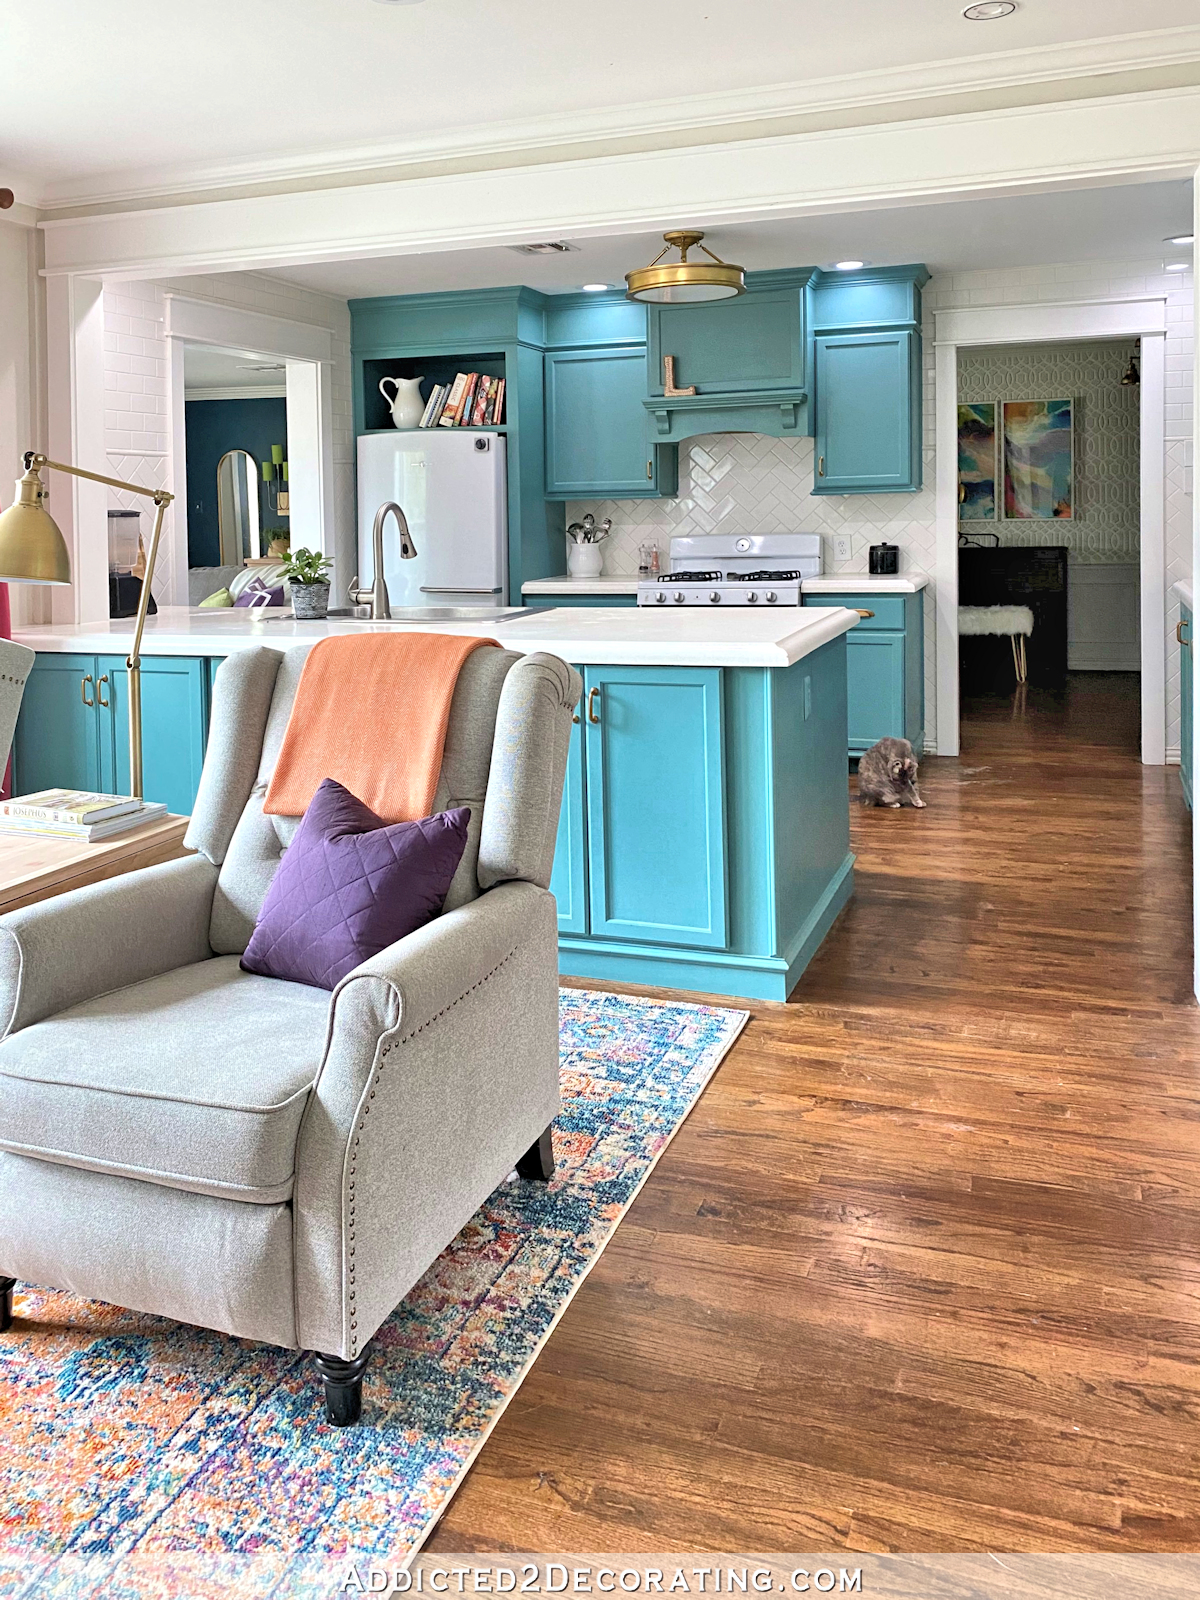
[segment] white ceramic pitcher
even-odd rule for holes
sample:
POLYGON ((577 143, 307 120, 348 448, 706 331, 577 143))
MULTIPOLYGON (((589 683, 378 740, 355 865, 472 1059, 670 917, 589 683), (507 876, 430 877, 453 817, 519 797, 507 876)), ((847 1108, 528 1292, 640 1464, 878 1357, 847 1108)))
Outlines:
POLYGON ((419 424, 426 405, 420 394, 420 387, 423 377, 397 378, 385 376, 380 381, 378 387, 390 407, 394 425, 399 429, 415 429, 419 424), (384 385, 393 385, 394 394, 390 396, 384 385))

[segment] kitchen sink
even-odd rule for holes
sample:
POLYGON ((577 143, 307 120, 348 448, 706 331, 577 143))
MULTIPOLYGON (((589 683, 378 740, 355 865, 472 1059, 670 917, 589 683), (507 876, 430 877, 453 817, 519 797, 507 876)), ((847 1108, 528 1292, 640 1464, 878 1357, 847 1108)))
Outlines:
MULTIPOLYGON (((483 607, 440 605, 431 606, 393 607, 391 618, 374 622, 370 617, 342 608, 331 609, 328 614, 329 621, 361 624, 367 626, 420 622, 494 622, 526 614, 523 607, 483 607)), ((290 622, 297 619, 288 616, 266 619, 290 622)))

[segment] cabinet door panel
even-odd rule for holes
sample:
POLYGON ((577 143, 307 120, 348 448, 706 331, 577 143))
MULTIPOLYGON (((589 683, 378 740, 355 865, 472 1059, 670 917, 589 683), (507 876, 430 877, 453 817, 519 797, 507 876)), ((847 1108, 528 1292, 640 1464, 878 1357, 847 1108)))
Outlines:
POLYGON ((585 730, 590 930, 593 936, 719 948, 727 943, 723 757, 722 676, 720 669, 628 667, 591 667, 585 672, 585 730))
MULTIPOLYGON (((206 660, 191 658, 155 657, 143 659, 141 674, 144 786, 146 800, 163 802, 173 814, 191 814, 203 763, 208 717, 208 668, 206 660)), ((102 760, 115 792, 128 793, 131 781, 128 742, 128 676, 124 657, 106 656, 98 659, 99 674, 109 677, 102 696, 108 701, 102 743, 102 760)))
POLYGON ((664 391, 663 356, 675 357, 675 382, 680 388, 695 385, 699 393, 736 393, 802 386, 804 382, 804 350, 801 290, 792 288, 748 293, 735 300, 677 306, 650 306, 650 394, 661 395, 664 391))
POLYGON ((654 458, 643 401, 646 391, 645 346, 615 350, 588 350, 548 353, 545 358, 546 452, 546 491, 549 496, 656 493, 654 458))
POLYGON ((905 737, 905 642, 903 634, 872 633, 856 629, 847 638, 848 737, 851 754, 860 754, 883 737, 905 737))
POLYGON ((588 932, 586 863, 585 859, 584 770, 582 726, 581 722, 572 727, 550 888, 558 903, 558 924, 560 932, 583 935, 588 932))
POLYGON ((1193 803, 1193 761, 1194 715, 1192 670, 1193 628, 1192 614, 1186 606, 1180 606, 1182 645, 1179 655, 1180 677, 1180 747, 1181 779, 1185 799, 1190 808, 1193 803))
POLYGON ((816 493, 841 493, 914 488, 920 485, 920 443, 914 440, 913 364, 918 348, 913 330, 863 334, 827 335, 816 338, 816 493))
POLYGON ((101 788, 100 725, 95 702, 96 659, 89 655, 40 653, 27 680, 14 740, 14 794, 28 794, 54 786, 96 791, 101 788), (94 705, 84 704, 84 692, 94 705), (85 675, 93 680, 84 686, 85 675))

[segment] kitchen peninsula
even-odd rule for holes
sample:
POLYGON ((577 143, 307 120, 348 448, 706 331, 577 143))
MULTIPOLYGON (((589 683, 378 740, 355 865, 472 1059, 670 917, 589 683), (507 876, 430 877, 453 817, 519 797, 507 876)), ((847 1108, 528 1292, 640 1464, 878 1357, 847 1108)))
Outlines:
MULTIPOLYGON (((606 607, 538 610, 490 623, 374 624, 347 619, 308 623, 250 612, 163 609, 148 623, 142 650, 147 794, 188 812, 202 765, 214 673, 225 655, 259 646, 280 649, 332 634, 404 629, 487 635, 511 650, 547 650, 577 664, 585 683, 570 752, 552 884, 559 906, 561 970, 569 975, 775 1000, 785 1000, 852 891, 846 775, 846 635, 860 620, 849 608, 808 606, 776 612, 658 614, 606 607)), ((38 651, 15 744, 16 787, 25 792, 54 785, 117 789, 128 782, 123 733, 124 662, 131 624, 117 621, 23 629, 17 637, 38 651)))

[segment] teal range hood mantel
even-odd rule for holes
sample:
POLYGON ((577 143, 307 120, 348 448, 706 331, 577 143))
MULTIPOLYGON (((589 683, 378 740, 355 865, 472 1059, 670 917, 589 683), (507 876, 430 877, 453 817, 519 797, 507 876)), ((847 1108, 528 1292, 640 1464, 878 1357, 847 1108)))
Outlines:
POLYGON ((646 399, 643 404, 649 413, 660 442, 673 442, 708 433, 755 433, 781 437, 801 436, 810 431, 806 425, 807 395, 803 390, 781 389, 747 394, 698 394, 694 396, 661 397, 646 399))

